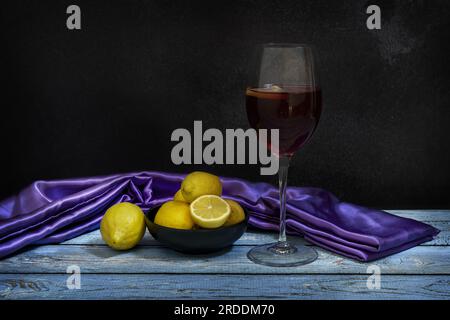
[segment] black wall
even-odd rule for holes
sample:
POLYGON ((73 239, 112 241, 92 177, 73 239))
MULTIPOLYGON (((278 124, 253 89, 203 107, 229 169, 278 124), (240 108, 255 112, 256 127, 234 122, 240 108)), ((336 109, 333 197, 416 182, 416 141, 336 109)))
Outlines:
POLYGON ((201 168, 220 174, 258 180, 275 181, 267 177, 260 177, 258 168, 245 166, 217 166, 211 167, 173 166, 170 159, 170 132, 179 127, 192 128, 194 120, 203 120, 204 127, 227 128, 248 127, 243 99, 249 62, 256 44, 267 42, 298 42, 314 44, 317 49, 324 100, 323 115, 313 139, 295 156, 290 176, 290 185, 308 185, 326 188, 348 201, 384 208, 450 207, 450 173, 449 128, 450 114, 449 73, 450 5, 449 1, 343 1, 303 0, 281 1, 183 1, 179 0, 141 1, 11 1, 1 3, 2 85, 0 128, 3 164, 0 168, 1 186, 0 197, 8 196, 34 180, 94 175, 139 170, 163 170, 183 172, 201 168), (66 27, 66 7, 71 4, 80 5, 82 12, 82 31, 69 31, 66 27), (380 5, 382 12, 382 30, 366 29, 366 7, 371 4, 380 5))

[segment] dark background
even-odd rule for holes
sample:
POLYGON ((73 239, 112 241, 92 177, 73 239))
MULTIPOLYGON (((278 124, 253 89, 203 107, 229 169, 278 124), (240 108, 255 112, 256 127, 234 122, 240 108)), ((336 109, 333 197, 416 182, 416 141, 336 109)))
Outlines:
POLYGON ((0 135, 2 140, 1 197, 10 195, 34 180, 94 175, 141 170, 161 170, 185 172, 201 168, 223 175, 243 177, 252 180, 274 181, 274 177, 260 177, 258 167, 240 166, 174 166, 170 159, 172 130, 182 127, 192 130, 194 120, 203 120, 204 128, 247 128, 244 98, 248 68, 255 45, 266 42, 297 42, 314 44, 319 61, 324 103, 321 121, 313 138, 295 157, 290 174, 290 184, 324 187, 346 200, 370 206, 388 208, 450 208, 450 126, 449 75, 450 3, 446 1, 333 1, 314 0, 270 1, 67 1, 3 1, 1 10, 2 92, 0 135), (82 31, 69 31, 66 27, 66 7, 71 4, 80 5, 82 13, 82 31), (382 12, 382 30, 366 29, 366 7, 371 4, 380 5, 382 12))

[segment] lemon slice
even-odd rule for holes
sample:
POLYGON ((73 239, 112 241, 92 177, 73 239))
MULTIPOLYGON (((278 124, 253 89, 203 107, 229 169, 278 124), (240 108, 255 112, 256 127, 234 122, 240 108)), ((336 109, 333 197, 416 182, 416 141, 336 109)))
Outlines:
POLYGON ((231 211, 230 205, 224 200, 218 196, 214 195, 204 195, 199 197, 190 204, 190 209, 192 218, 196 224, 203 228, 213 229, 222 226, 227 220, 230 215, 231 211))

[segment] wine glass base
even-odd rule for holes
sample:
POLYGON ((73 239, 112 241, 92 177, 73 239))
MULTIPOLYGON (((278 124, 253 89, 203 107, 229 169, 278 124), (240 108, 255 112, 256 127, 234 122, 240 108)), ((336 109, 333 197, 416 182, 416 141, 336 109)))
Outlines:
POLYGON ((302 245, 294 245, 284 242, 285 243, 276 242, 255 247, 248 252, 247 257, 255 263, 268 266, 279 267, 290 267, 308 264, 316 260, 318 256, 317 252, 313 248, 302 245))

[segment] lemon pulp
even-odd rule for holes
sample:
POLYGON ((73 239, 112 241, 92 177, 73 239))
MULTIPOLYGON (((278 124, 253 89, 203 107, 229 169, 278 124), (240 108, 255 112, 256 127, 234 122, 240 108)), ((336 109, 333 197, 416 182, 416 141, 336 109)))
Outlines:
POLYGON ((190 208, 191 216, 195 223, 201 227, 206 228, 217 228, 223 225, 227 220, 230 215, 231 211, 230 205, 223 199, 216 195, 204 195, 199 197, 191 203, 190 208))

